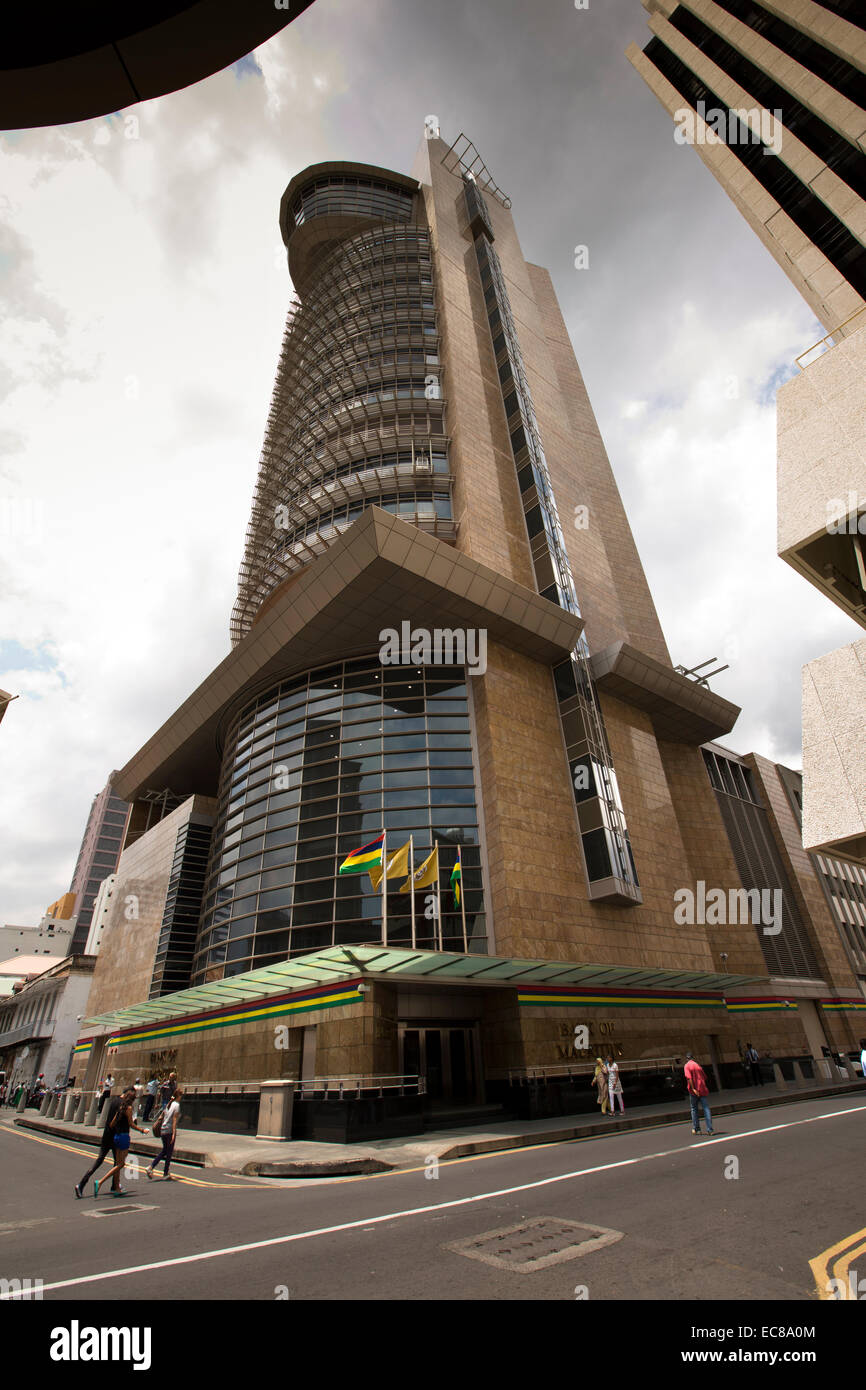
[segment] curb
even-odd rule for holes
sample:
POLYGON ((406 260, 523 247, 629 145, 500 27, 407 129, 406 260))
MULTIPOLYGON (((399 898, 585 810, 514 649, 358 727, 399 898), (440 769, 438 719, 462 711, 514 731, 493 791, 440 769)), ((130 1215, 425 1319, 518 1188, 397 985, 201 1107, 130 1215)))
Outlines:
POLYGON ((301 1179, 340 1176, 364 1175, 395 1171, 398 1165, 371 1158, 354 1159, 348 1158, 335 1160, 331 1162, 301 1161, 252 1161, 246 1164, 239 1170, 242 1175, 301 1179))
MULTIPOLYGON (((504 1135, 456 1143, 436 1155, 440 1161, 599 1137, 612 1134, 686 1124, 690 1117, 685 1105, 645 1115, 513 1135, 504 1135)), ((252 1160, 238 1167, 231 1167, 212 1154, 194 1150, 175 1148, 172 1161, 200 1167, 217 1167, 246 1176, 304 1179, 362 1175, 399 1171, 416 1163, 417 1155, 407 1159, 405 1165, 369 1157, 335 1156, 333 1160, 252 1160)), ((864 1092, 863 1083, 858 1081, 712 1105, 713 1117, 767 1109, 775 1106, 864 1092)), ((15 1116, 16 1125, 99 1147, 102 1133, 75 1133, 52 1122, 15 1116)), ((130 1152, 154 1158, 162 1147, 155 1141, 139 1141, 131 1145, 130 1152)))
MULTIPOLYGON (((65 1127, 61 1128, 49 1121, 15 1118, 14 1125, 69 1139, 81 1144, 86 1144, 98 1149, 101 1142, 101 1130, 97 1135, 90 1132, 77 1133, 65 1127)), ((172 1162, 181 1162, 196 1166, 215 1166, 211 1155, 197 1151, 176 1147, 172 1155, 172 1162)), ((129 1152, 150 1158, 158 1156, 161 1151, 161 1145, 154 1141, 136 1141, 131 1143, 129 1152)))
MULTIPOLYGON (((515 1136, 501 1136, 496 1139, 474 1141, 455 1145, 437 1156, 440 1160, 463 1157, 503 1150, 564 1142, 582 1138, 594 1138, 609 1134, 688 1123, 690 1118, 688 1108, 662 1110, 655 1114, 607 1122, 515 1136)), ((862 1091, 862 1082, 832 1085, 803 1092, 770 1096, 759 1099, 711 1105, 712 1117, 764 1109, 779 1105, 849 1094, 862 1091)))

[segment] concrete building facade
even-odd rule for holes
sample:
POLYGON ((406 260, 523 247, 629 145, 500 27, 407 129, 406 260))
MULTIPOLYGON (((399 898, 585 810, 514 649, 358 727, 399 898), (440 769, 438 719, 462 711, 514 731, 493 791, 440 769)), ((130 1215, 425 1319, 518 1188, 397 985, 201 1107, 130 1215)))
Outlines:
POLYGON ((128 805, 113 793, 111 779, 93 801, 78 856, 70 890, 75 896, 76 930, 71 948, 73 953, 84 952, 92 920, 93 908, 101 881, 115 870, 124 840, 128 810, 128 805))
MULTIPOLYGON (((654 36, 643 52, 633 45, 626 55, 676 123, 675 138, 693 147, 806 300, 826 330, 826 336, 797 358, 797 374, 778 390, 777 547, 780 556, 860 626, 866 626, 866 468, 863 451, 866 411, 866 28, 862 5, 790 0, 643 0, 654 36)), ((866 775, 861 752, 866 734, 866 642, 858 641, 809 663, 803 670, 803 844, 861 858, 866 854, 866 775)))

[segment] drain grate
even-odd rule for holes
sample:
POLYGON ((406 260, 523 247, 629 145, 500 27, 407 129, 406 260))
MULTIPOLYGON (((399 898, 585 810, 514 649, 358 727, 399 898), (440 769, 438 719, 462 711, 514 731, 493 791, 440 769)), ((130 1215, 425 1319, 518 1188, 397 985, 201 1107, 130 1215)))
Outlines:
POLYGON ((490 1231, 474 1237, 446 1244, 443 1248, 497 1267, 519 1273, 528 1273, 588 1254, 623 1239, 624 1232, 555 1218, 541 1217, 513 1226, 490 1231))
POLYGON ((150 1211, 158 1209, 155 1205, 130 1204, 117 1204, 103 1208, 85 1211, 83 1215, 96 1218, 102 1218, 131 1213, 150 1211))

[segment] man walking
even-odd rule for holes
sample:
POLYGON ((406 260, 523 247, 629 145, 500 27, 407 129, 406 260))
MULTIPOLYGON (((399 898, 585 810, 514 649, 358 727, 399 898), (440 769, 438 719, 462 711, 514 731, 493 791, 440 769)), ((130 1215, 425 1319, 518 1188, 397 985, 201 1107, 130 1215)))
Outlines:
POLYGON ((760 1057, 758 1052, 751 1043, 747 1043, 746 1050, 746 1057, 749 1067, 751 1076, 752 1084, 763 1086, 764 1082, 761 1074, 760 1061, 760 1057))
POLYGON ((684 1071, 690 1103, 693 1134, 701 1134, 698 1107, 700 1102, 704 1114, 707 1135, 712 1135, 713 1131, 710 1108, 708 1102, 709 1088, 704 1070, 694 1059, 693 1054, 688 1052, 684 1071))
POLYGON ((146 1093, 144 1097, 142 1112, 140 1117, 145 1124, 149 1120, 156 1098, 159 1087, 159 1083, 157 1078, 154 1074, 149 1080, 146 1087, 146 1093))
MULTIPOLYGON (((122 1105, 128 1105, 134 1095, 134 1087, 128 1087, 121 1095, 110 1099, 106 1110, 104 1127, 97 1158, 80 1182, 74 1186, 75 1196, 79 1199, 83 1197, 86 1183, 112 1152, 114 1145, 114 1132, 112 1128, 114 1117, 122 1105)), ((119 1175, 115 1172, 112 1177, 112 1191, 120 1191, 119 1175)))
POLYGON ((107 1100, 109 1099, 114 1082, 113 1074, 108 1073, 103 1081, 102 1092, 99 1104, 99 1114, 101 1115, 107 1100))

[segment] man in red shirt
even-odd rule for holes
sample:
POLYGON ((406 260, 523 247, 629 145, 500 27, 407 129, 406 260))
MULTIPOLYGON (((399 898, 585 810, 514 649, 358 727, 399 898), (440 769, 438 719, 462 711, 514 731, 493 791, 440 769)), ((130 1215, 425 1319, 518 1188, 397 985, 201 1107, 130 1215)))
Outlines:
POLYGON ((693 1134, 701 1134, 698 1106, 700 1102, 706 1122, 706 1135, 713 1135, 711 1115, 708 1099, 709 1089, 704 1069, 694 1059, 693 1054, 689 1051, 684 1069, 691 1110, 693 1134))

